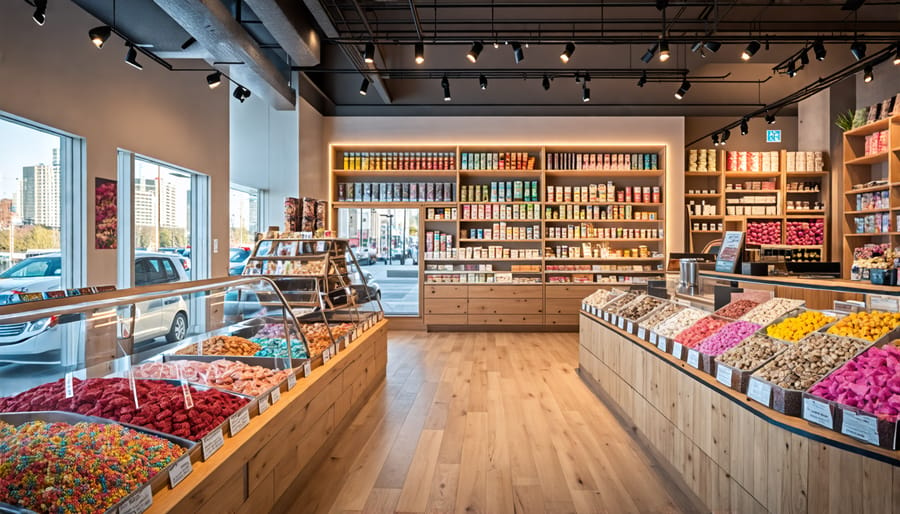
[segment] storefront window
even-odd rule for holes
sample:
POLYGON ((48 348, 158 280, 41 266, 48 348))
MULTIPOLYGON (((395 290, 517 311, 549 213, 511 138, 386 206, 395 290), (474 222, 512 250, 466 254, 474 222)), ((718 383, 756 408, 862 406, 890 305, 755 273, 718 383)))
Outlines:
POLYGON ((190 258, 191 248, 191 215, 192 181, 189 173, 141 158, 136 158, 134 176, 134 239, 135 249, 157 252, 172 252, 190 258))
POLYGON ((354 255, 364 270, 371 272, 378 289, 381 293, 381 302, 386 314, 397 316, 417 316, 419 312, 419 209, 360 209, 348 208, 339 210, 338 225, 338 236, 349 240, 354 255))
POLYGON ((229 211, 230 226, 229 275, 241 275, 252 251, 256 233, 260 232, 259 217, 261 208, 262 192, 256 189, 243 187, 232 183, 230 193, 230 202, 229 211))

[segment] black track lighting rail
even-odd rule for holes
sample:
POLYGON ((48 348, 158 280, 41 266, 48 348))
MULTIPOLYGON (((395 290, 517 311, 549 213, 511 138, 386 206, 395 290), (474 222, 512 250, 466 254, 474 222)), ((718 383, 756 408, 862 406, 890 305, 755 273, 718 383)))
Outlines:
MULTIPOLYGON (((521 43, 551 45, 573 43, 577 45, 640 45, 657 43, 659 39, 659 34, 633 35, 633 31, 623 31, 626 35, 618 35, 614 29, 578 30, 578 36, 573 37, 571 30, 554 34, 550 31, 542 30, 540 36, 530 30, 512 31, 502 34, 485 37, 485 32, 474 31, 470 29, 452 30, 442 29, 442 33, 450 33, 454 35, 425 37, 422 41, 427 44, 456 45, 471 45, 473 40, 479 40, 488 43, 512 44, 513 41, 521 43)), ((857 41, 875 44, 889 44, 897 40, 897 32, 875 33, 855 36, 851 34, 834 34, 824 35, 812 29, 805 33, 799 34, 791 34, 748 36, 745 29, 741 34, 730 35, 718 32, 711 38, 705 31, 689 34, 670 35, 666 39, 670 45, 693 45, 699 40, 707 40, 712 39, 721 44, 739 44, 744 45, 753 40, 758 40, 762 43, 773 45, 809 43, 813 39, 819 39, 828 44, 850 43, 857 41)), ((335 44, 362 45, 369 43, 386 46, 411 45, 420 41, 413 32, 408 36, 391 35, 370 37, 361 31, 359 36, 325 38, 324 41, 335 44)))
POLYGON ((797 103, 818 93, 845 79, 854 75, 859 72, 890 59, 895 55, 896 45, 891 45, 871 54, 864 58, 845 67, 826 77, 822 77, 785 97, 744 115, 734 122, 712 131, 689 142, 684 146, 689 147, 711 137, 716 136, 723 131, 742 126, 744 120, 764 115, 769 123, 774 123, 777 112, 783 108, 797 103))

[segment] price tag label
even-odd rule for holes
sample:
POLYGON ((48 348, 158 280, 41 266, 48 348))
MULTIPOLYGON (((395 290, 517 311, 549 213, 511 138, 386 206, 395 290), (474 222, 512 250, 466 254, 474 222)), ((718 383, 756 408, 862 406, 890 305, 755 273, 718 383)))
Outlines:
POLYGON ((124 501, 122 503, 118 510, 119 514, 140 514, 144 512, 152 505, 153 501, 152 491, 150 486, 146 486, 124 501))
POLYGON ((656 333, 651 331, 649 335, 649 342, 652 344, 656 345, 658 342, 658 336, 656 333))
POLYGON ((716 372, 716 377, 717 381, 727 386, 731 387, 732 383, 732 374, 733 372, 732 368, 722 365, 718 365, 716 372))
POLYGON ((258 406, 259 414, 261 415, 268 409, 269 405, 268 397, 264 396, 259 399, 258 406))
POLYGON ((832 414, 828 404, 811 398, 803 398, 803 408, 802 417, 808 421, 825 426, 826 428, 833 429, 834 425, 832 414))
POLYGON ((620 329, 624 329, 625 327, 625 319, 621 317, 617 317, 617 327, 620 329))
POLYGON ((336 356, 339 350, 339 348, 337 344, 333 344, 331 347, 331 355, 332 357, 336 356))
POLYGON ((637 335, 640 339, 647 340, 647 336, 646 329, 643 327, 639 326, 638 330, 637 335))
POLYGON ((311 364, 308 360, 303 366, 304 377, 308 377, 310 376, 312 371, 311 364))
POLYGON ((592 314, 596 316, 600 315, 599 314, 599 308, 596 306, 592 306, 591 309, 592 314))
POLYGON ((322 353, 323 364, 326 364, 331 358, 331 350, 330 348, 326 348, 322 353))
POLYGON ((169 472, 169 476, 170 486, 173 488, 187 477, 192 471, 192 465, 189 456, 185 456, 175 462, 169 472))
POLYGON ((280 400, 281 396, 280 388, 276 387, 270 394, 270 398, 271 402, 273 405, 278 401, 280 400))
MULTIPOLYGON (((291 372, 287 379, 287 387, 289 391, 293 389, 296 385, 296 374, 295 376, 293 372, 291 372)), ((306 366, 305 364, 304 367, 306 366)))
POLYGON ((687 361, 689 365, 695 368, 699 368, 699 352, 688 348, 687 353, 687 361))
POLYGON ((249 425, 250 420, 249 411, 248 409, 242 409, 229 418, 230 432, 232 437, 236 436, 239 432, 249 425))
POLYGON ((682 359, 683 355, 683 347, 681 343, 676 342, 673 344, 672 355, 679 359, 682 359))
POLYGON ((64 381, 65 393, 65 397, 70 398, 74 396, 73 376, 73 372, 66 372, 64 381))
POLYGON ((843 412, 843 421, 841 431, 844 434, 864 441, 874 445, 879 445, 879 439, 877 429, 877 418, 862 414, 857 414, 851 411, 845 409, 843 412))
POLYGON ((213 455, 224 445, 224 436, 221 429, 217 429, 208 434, 201 440, 203 456, 203 460, 207 460, 213 455))
POLYGON ((748 397, 755 401, 768 407, 770 405, 771 393, 771 385, 754 378, 751 378, 748 386, 748 397))
POLYGON ((587 304, 583 303, 581 305, 581 309, 584 311, 589 312, 589 309, 587 304))
POLYGON ((628 320, 626 328, 627 332, 632 333, 634 333, 634 329, 633 322, 629 321, 628 320))

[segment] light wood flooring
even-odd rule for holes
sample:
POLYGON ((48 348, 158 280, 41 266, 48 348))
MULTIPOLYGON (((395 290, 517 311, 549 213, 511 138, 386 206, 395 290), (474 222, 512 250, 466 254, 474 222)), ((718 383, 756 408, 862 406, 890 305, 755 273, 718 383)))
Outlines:
POLYGON ((557 512, 662 513, 695 511, 698 507, 666 478, 608 409, 584 386, 577 375, 577 333, 435 333, 390 332, 387 378, 342 436, 315 478, 297 492, 290 513, 400 513, 451 512, 492 513, 557 512))

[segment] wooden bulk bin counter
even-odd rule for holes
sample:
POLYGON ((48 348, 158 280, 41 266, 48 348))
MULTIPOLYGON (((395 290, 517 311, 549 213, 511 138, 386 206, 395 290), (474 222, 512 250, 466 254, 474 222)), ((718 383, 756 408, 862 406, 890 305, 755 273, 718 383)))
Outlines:
POLYGON ((382 320, 324 365, 315 369, 309 378, 299 379, 294 389, 282 393, 281 399, 256 418, 235 437, 225 439, 225 445, 207 461, 193 463, 193 472, 173 489, 166 489, 154 495, 152 505, 147 512, 181 512, 186 513, 209 512, 269 512, 277 502, 294 484, 311 476, 316 466, 332 447, 337 438, 385 377, 387 358, 387 320, 382 320))
POLYGON ((579 373, 585 383, 630 424, 632 429, 672 474, 677 475, 712 512, 833 513, 839 514, 900 512, 900 451, 891 451, 858 442, 843 435, 779 413, 748 400, 747 396, 720 384, 711 376, 689 367, 686 363, 660 351, 654 346, 582 310, 580 317, 579 373))

